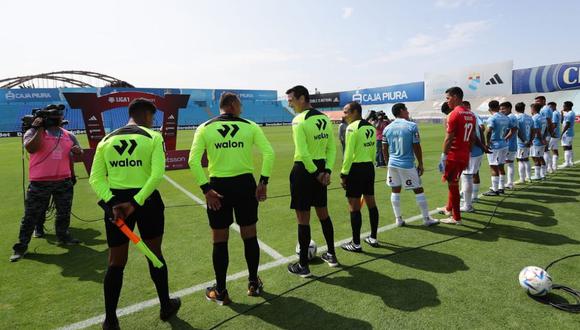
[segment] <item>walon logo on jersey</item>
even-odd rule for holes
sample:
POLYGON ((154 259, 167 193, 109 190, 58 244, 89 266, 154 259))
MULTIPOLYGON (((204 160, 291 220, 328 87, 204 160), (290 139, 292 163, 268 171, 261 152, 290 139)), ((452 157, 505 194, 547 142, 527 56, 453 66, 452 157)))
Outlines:
MULTIPOLYGON (((235 137, 235 136, 239 130, 239 126, 235 124, 230 125, 224 124, 223 124, 221 129, 217 129, 217 130, 223 138, 227 137, 229 132, 230 137, 235 137)), ((224 142, 219 142, 214 144, 216 149, 224 148, 243 148, 245 144, 241 141, 233 141, 229 140, 224 142)))
MULTIPOLYGON (((317 119, 315 126, 320 130, 318 131, 322 131, 326 129, 327 123, 325 120, 321 119, 317 119)), ((325 133, 323 132, 319 134, 314 136, 314 138, 315 140, 326 139, 329 137, 328 133, 325 133)))
MULTIPOLYGON (((367 128, 365 132, 365 136, 368 140, 369 139, 372 137, 374 129, 372 128, 367 128)), ((364 143, 364 147, 370 147, 375 145, 375 140, 367 142, 364 143)))
MULTIPOLYGON (((120 140, 120 145, 112 145, 121 157, 127 150, 127 155, 132 155, 137 146, 137 142, 132 139, 128 140, 120 140)), ((143 165, 141 160, 135 160, 127 158, 125 159, 117 160, 113 160, 109 161, 111 167, 139 167, 143 165)))
POLYGON ((327 122, 325 120, 321 119, 317 119, 316 124, 317 128, 320 130, 325 130, 327 125, 327 122))
POLYGON ((373 130, 373 129, 368 128, 365 133, 366 138, 368 139, 372 136, 373 130))

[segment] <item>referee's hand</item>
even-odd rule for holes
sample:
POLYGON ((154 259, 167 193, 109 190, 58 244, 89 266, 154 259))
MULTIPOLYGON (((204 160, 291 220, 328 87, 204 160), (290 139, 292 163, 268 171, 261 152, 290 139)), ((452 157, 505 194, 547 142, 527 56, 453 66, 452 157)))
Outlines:
POLYGON ((260 202, 262 202, 266 200, 267 198, 267 185, 262 184, 264 183, 260 183, 257 185, 256 192, 256 199, 260 202))
POLYGON ((133 213, 135 209, 133 205, 129 202, 124 202, 113 206, 113 212, 114 220, 121 218, 122 219, 126 219, 133 213))
POLYGON ((326 186, 330 185, 330 174, 326 172, 323 172, 319 173, 316 179, 324 186, 326 186))
POLYGON ((215 190, 211 189, 205 194, 207 207, 211 210, 218 211, 221 207, 221 199, 224 197, 215 191, 215 190))

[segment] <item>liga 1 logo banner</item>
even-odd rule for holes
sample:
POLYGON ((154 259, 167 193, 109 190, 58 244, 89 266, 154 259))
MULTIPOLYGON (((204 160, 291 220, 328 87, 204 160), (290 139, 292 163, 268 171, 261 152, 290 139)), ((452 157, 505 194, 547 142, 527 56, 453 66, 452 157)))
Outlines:
POLYGON ((460 69, 447 71, 448 72, 425 73, 425 100, 445 100, 445 90, 451 87, 456 86, 460 87, 463 91, 466 99, 472 98, 494 96, 504 96, 512 94, 512 78, 513 60, 494 63, 474 65, 460 69))

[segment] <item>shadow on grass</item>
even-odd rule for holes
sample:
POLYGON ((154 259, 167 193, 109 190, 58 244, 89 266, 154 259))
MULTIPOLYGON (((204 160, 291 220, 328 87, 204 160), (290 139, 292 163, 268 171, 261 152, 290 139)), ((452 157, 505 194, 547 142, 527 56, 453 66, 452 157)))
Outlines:
POLYGON ((406 251, 412 248, 382 242, 378 248, 365 247, 364 254, 372 257, 384 259, 400 265, 421 270, 438 273, 453 273, 459 271, 467 271, 469 268, 462 259, 456 256, 435 251, 423 249, 415 249, 411 251, 406 251), (393 254, 386 256, 385 253, 376 253, 371 251, 378 251, 382 249, 393 251, 393 254))
MULTIPOLYGON (((551 209, 546 208, 545 213, 539 213, 536 211, 541 210, 535 205, 529 205, 530 210, 525 213, 519 213, 509 212, 503 211, 503 208, 495 212, 494 218, 503 220, 508 221, 516 221, 525 222, 541 227, 549 227, 554 226, 558 224, 558 220, 553 217, 554 213, 551 209)), ((478 210, 477 213, 479 215, 483 215, 490 216, 494 213, 493 210, 478 210)), ((514 209, 518 210, 517 203, 502 203, 502 207, 506 204, 514 204, 514 209)))
POLYGON ((383 274, 360 267, 352 267, 344 270, 351 276, 331 277, 323 278, 319 279, 320 282, 363 293, 380 297, 386 306, 395 309, 408 312, 415 311, 428 307, 432 307, 440 305, 436 288, 428 282, 416 279, 394 279, 383 274))
MULTIPOLYGON (((366 321, 347 317, 339 314, 328 311, 315 304, 296 297, 276 296, 263 291, 262 297, 267 300, 274 299, 250 311, 255 305, 242 304, 234 302, 227 306, 236 312, 242 314, 245 319, 248 316, 252 316, 261 320, 275 327, 283 329, 298 329, 303 328, 318 329, 322 328, 343 329, 372 329, 372 325, 366 321)), ((260 328, 259 324, 256 324, 256 328, 260 328)), ((221 326, 227 326, 227 322, 221 326)))
POLYGON ((192 326, 187 322, 183 320, 177 315, 171 318, 168 322, 170 324, 171 328, 171 329, 186 330, 195 329, 199 329, 192 326))
MULTIPOLYGON (((501 238, 536 244, 540 245, 555 246, 570 244, 580 244, 580 241, 576 240, 564 235, 524 228, 503 224, 496 222, 492 222, 488 228, 482 232, 467 236, 464 238, 488 242, 492 242, 497 241, 501 238)), ((464 235, 469 232, 453 226, 445 225, 440 225, 433 228, 429 228, 413 227, 419 230, 428 230, 436 233, 453 236, 457 236, 464 235)), ((466 224, 477 224, 481 229, 487 224, 487 220, 483 221, 465 217, 464 219, 466 224)), ((518 221, 526 221, 527 216, 524 214, 517 214, 517 217, 522 217, 518 221)), ((466 227, 465 225, 459 227, 466 227)), ((513 217, 511 220, 514 221, 513 217)))
MULTIPOLYGON (((103 274, 107 267, 108 251, 104 240, 94 239, 102 233, 92 229, 74 229, 75 236, 82 240, 84 244, 69 246, 61 246, 67 252, 60 254, 45 254, 37 252, 38 248, 28 253, 24 258, 42 263, 60 266, 62 268, 61 275, 65 277, 77 278, 81 281, 92 281, 101 284, 104 276, 103 274), (99 251, 85 246, 84 241, 94 245, 103 244, 103 251, 99 251)), ((48 243, 57 244, 54 235, 46 235, 48 243)))

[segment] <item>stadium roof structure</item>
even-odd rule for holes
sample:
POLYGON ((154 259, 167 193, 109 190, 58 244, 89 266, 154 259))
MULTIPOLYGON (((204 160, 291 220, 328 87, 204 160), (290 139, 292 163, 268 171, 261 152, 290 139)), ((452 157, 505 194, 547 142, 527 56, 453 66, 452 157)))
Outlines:
POLYGON ((9 78, 0 79, 0 88, 45 88, 74 87, 88 88, 95 87, 122 87, 133 88, 134 86, 120 79, 107 75, 95 72, 71 70, 72 71, 61 71, 22 76, 9 78))

